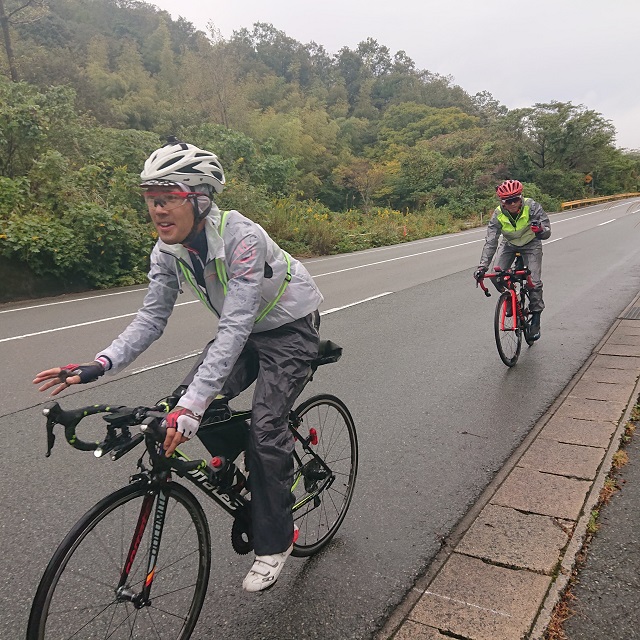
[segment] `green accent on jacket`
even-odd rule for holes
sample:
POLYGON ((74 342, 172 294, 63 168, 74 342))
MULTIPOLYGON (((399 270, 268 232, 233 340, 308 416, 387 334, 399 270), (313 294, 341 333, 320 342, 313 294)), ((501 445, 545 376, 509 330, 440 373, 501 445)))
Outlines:
MULTIPOLYGON (((275 307, 285 291, 291 279, 291 262, 289 254, 283 250, 283 252, 287 265, 287 272, 275 298, 266 306, 256 319, 256 323, 260 322, 275 307)), ((208 309, 215 312, 208 299, 197 284, 191 271, 181 261, 177 261, 186 280, 199 298, 208 309)), ((224 260, 215 257, 215 267, 218 278, 223 288, 224 295, 227 296, 228 282, 228 276, 224 260)), ((219 228, 219 234, 223 238, 224 229, 229 211, 224 211, 221 216, 221 220, 219 228)))

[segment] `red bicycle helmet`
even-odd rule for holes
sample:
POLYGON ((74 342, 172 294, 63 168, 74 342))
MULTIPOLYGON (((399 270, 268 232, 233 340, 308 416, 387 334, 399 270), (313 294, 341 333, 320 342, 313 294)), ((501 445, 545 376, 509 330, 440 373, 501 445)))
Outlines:
POLYGON ((501 199, 505 199, 522 195, 523 190, 523 186, 521 182, 517 180, 506 180, 496 188, 496 192, 497 196, 501 199))

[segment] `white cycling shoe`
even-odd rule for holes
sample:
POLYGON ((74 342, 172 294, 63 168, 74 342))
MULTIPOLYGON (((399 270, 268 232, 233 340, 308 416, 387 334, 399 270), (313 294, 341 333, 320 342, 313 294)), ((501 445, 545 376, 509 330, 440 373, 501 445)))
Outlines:
MULTIPOLYGON (((281 572, 285 562, 293 550, 293 544, 286 551, 277 554, 260 556, 256 555, 253 565, 243 582, 243 589, 248 592, 256 592, 266 590, 274 585, 281 572)), ((294 525, 293 543, 298 538, 298 527, 294 525)))

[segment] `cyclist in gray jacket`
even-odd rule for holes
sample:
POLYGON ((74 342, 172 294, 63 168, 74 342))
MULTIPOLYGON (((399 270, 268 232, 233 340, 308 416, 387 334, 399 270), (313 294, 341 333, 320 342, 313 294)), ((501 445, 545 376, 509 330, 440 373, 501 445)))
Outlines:
MULTIPOLYGON (((501 203, 495 210, 488 224, 485 244, 482 253, 480 263, 474 273, 474 277, 477 281, 486 273, 498 246, 500 234, 504 237, 493 265, 505 270, 509 268, 515 260, 516 253, 520 253, 530 271, 534 287, 530 294, 531 326, 531 337, 534 341, 540 338, 540 316, 545 307, 543 299, 543 284, 541 279, 542 265, 542 241, 551 236, 550 220, 541 205, 530 198, 523 198, 523 184, 516 180, 506 180, 495 189, 501 203)), ((493 283, 500 291, 500 283, 493 283)))
POLYGON ((211 198, 224 189, 225 175, 216 155, 170 137, 168 144, 154 152, 143 165, 141 188, 159 238, 151 254, 148 292, 134 320, 108 347, 97 353, 94 363, 53 368, 39 373, 34 381, 42 391, 53 387, 52 396, 75 384, 93 381, 106 372, 114 374, 124 368, 161 336, 183 286, 190 287, 206 307, 218 317, 217 333, 179 389, 183 392, 176 407, 166 415, 167 435, 164 445, 168 457, 178 445, 196 435, 203 412, 216 397, 232 398, 255 382, 247 459, 250 481, 255 561, 243 584, 244 590, 259 591, 273 585, 292 549, 294 530, 291 508, 293 499, 291 491, 293 439, 288 427, 288 415, 303 386, 318 349, 319 306, 323 298, 304 265, 283 251, 260 226, 236 211, 221 212, 211 198))

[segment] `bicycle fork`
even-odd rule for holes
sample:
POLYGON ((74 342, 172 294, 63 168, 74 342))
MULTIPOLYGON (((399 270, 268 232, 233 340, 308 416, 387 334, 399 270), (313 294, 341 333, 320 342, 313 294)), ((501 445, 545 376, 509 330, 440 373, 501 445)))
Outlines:
MULTIPOLYGON (((511 297, 510 303, 511 305, 511 312, 510 317, 515 319, 521 317, 521 312, 520 308, 518 304, 516 292, 512 289, 508 289, 511 297)), ((500 318, 500 331, 513 331, 517 328, 517 324, 512 327, 505 328, 505 319, 507 316, 507 309, 509 304, 506 300, 502 306, 500 318)))
POLYGON ((165 491, 161 490, 156 493, 150 492, 144 497, 134 534, 116 592, 117 599, 122 602, 127 601, 132 603, 137 610, 145 606, 150 606, 151 602, 149 597, 153 581, 165 518, 168 499, 165 491), (144 586, 141 592, 137 593, 127 585, 128 578, 148 523, 156 496, 157 498, 154 519, 149 548, 149 555, 144 586))

